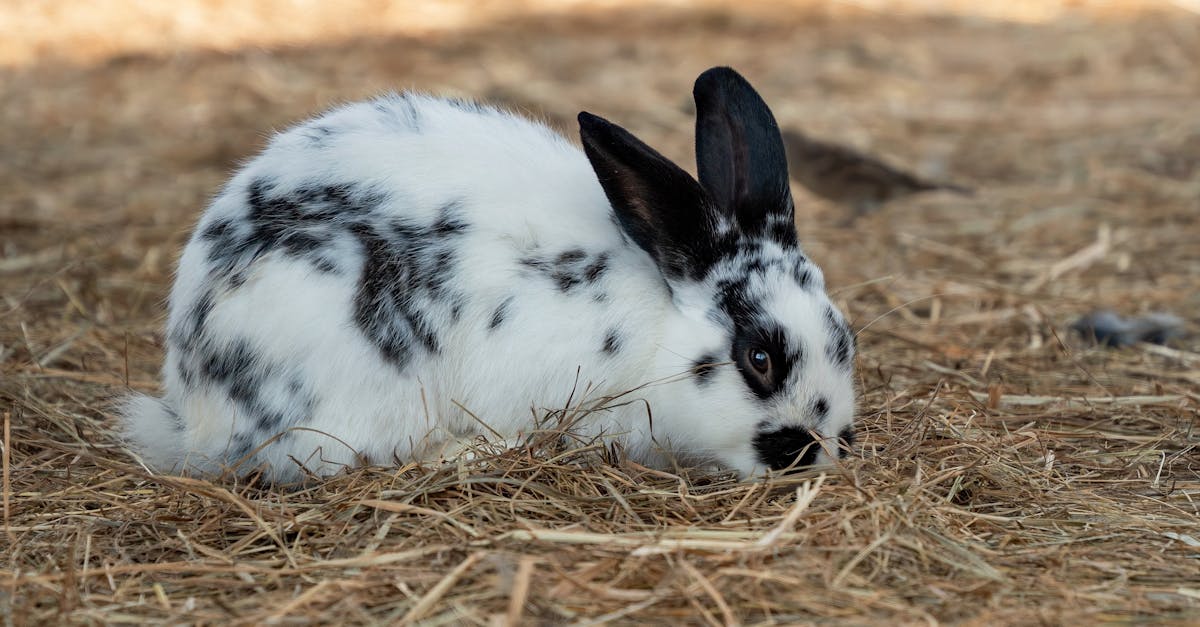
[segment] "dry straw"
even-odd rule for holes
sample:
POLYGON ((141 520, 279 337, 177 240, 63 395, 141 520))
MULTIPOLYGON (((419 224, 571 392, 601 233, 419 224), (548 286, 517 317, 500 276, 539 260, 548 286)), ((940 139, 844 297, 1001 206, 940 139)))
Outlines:
MULTIPOLYGON (((430 624, 770 623, 995 624, 1200 621, 1200 317, 1200 131, 1195 114, 1200 88, 1200 19, 1165 5, 1098 11, 1045 2, 1028 16, 968 16, 965 2, 891 15, 875 4, 746 0, 733 9, 607 8, 533 11, 469 29, 302 42, 281 50, 233 46, 223 53, 132 46, 138 23, 89 31, 97 40, 72 57, 28 37, 9 39, 8 59, 26 59, 0 75, 0 376, 4 532, 0 536, 0 615, 8 623, 430 624), (754 79, 784 123, 980 189, 975 198, 928 196, 898 202, 843 228, 841 210, 797 192, 801 236, 860 333, 861 430, 853 455, 835 468, 748 484, 707 469, 650 470, 631 463, 607 442, 576 442, 545 433, 510 451, 481 446, 473 460, 431 467, 361 468, 294 490, 268 489, 239 480, 152 476, 113 441, 110 402, 129 388, 153 390, 161 352, 161 307, 174 259, 199 207, 264 133, 336 101, 406 84, 458 95, 486 95, 558 121, 585 107, 618 119, 681 162, 689 163, 691 119, 684 99, 695 72, 717 61, 737 66, 754 79), (1100 305, 1131 313, 1169 309, 1187 320, 1193 335, 1169 347, 1093 349, 1065 331, 1074 317, 1100 305)), ((343 14, 338 33, 371 16, 343 14)), ((217 0, 180 0, 200 11, 217 0)))

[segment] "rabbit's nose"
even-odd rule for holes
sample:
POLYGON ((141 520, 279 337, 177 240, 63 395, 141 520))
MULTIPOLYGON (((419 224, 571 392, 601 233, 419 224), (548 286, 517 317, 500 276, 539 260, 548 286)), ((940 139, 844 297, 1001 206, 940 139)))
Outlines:
POLYGON ((845 459, 850 453, 856 437, 853 425, 848 425, 838 435, 837 448, 838 446, 838 456, 845 459))
POLYGON ((793 468, 798 469, 813 464, 821 450, 821 446, 808 428, 789 426, 773 431, 760 431, 754 438, 753 445, 760 461, 774 470, 793 468))

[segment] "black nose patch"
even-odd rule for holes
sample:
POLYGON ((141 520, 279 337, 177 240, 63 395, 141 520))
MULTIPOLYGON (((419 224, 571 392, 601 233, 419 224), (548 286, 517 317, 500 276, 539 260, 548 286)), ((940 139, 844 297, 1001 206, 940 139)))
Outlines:
POLYGON ((856 434, 852 425, 846 427, 839 433, 838 438, 839 457, 844 458, 850 453, 856 438, 856 434))
POLYGON ((775 471, 791 467, 811 466, 822 448, 808 429, 797 427, 785 427, 775 431, 758 433, 753 440, 753 445, 760 461, 775 471))

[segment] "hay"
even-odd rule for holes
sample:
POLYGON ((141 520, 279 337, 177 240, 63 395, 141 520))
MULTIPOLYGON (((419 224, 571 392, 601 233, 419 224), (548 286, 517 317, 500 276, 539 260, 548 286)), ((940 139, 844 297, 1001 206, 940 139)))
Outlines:
POLYGON ((266 50, 245 39, 225 52, 159 49, 116 28, 84 54, 39 60, 28 50, 63 50, 34 37, 11 39, 0 85, 0 414, 4 424, 0 608, 8 623, 219 622, 631 623, 960 622, 969 624, 1200 621, 1200 339, 1200 131, 1194 105, 1200 94, 1200 19, 1167 4, 1105 12, 1042 2, 1044 20, 975 15, 960 3, 888 17, 870 2, 846 6, 762 1, 691 11, 662 6, 537 11, 439 32, 389 32, 266 50), (233 166, 260 146, 263 133, 338 101, 406 84, 459 95, 488 94, 557 121, 585 107, 620 121, 679 161, 690 164, 688 88, 697 71, 720 61, 744 69, 773 105, 781 122, 858 146, 929 175, 950 175, 981 190, 976 198, 929 196, 898 201, 846 228, 840 210, 797 192, 801 235, 860 332, 861 432, 854 456, 832 470, 747 484, 708 470, 645 470, 599 441, 564 449, 553 436, 444 467, 363 468, 296 491, 268 490, 241 482, 150 476, 115 445, 109 402, 129 387, 152 391, 161 354, 162 303, 175 257, 197 212, 233 166), (1089 349, 1065 330, 1071 320, 1098 306, 1131 314, 1165 309, 1185 317, 1194 335, 1168 347, 1089 349))

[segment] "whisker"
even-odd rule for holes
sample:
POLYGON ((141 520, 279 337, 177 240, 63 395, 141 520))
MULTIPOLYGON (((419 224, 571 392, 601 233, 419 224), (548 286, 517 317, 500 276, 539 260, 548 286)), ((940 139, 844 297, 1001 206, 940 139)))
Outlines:
POLYGON ((902 303, 878 316, 866 325, 854 333, 856 338, 877 322, 887 316, 913 304, 921 301, 939 297, 945 294, 932 294, 916 298, 906 302, 902 303))
POLYGON ((851 290, 876 284, 891 281, 895 279, 896 275, 885 275, 887 276, 880 277, 841 287, 835 290, 829 291, 828 294, 831 297, 851 290))

